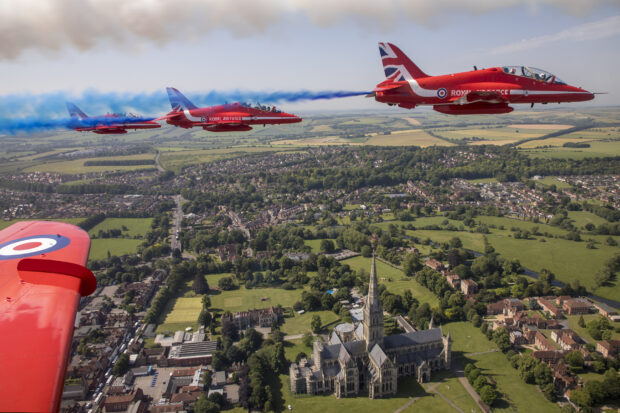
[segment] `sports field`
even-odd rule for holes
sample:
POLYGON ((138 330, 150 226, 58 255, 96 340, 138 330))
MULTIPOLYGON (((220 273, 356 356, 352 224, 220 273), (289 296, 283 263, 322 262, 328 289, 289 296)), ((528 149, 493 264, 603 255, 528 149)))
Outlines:
POLYGON ((120 256, 137 253, 137 248, 143 241, 138 239, 122 238, 110 238, 106 239, 92 239, 89 259, 96 260, 106 259, 108 256, 108 251, 110 255, 120 256))

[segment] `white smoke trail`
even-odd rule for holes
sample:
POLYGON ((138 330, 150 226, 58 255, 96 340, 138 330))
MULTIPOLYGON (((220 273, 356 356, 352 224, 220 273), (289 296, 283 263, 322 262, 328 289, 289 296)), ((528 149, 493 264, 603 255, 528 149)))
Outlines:
POLYGON ((314 24, 321 26, 332 26, 344 20, 351 20, 364 24, 371 24, 387 28, 404 19, 420 25, 435 25, 442 15, 458 13, 480 14, 508 8, 525 7, 534 11, 543 6, 550 6, 567 13, 582 14, 603 5, 620 6, 620 0, 525 0, 439 0, 74 0, 0 0, 0 60, 17 59, 25 50, 54 51, 67 46, 85 51, 103 43, 126 46, 142 41, 164 43, 174 40, 186 40, 198 37, 215 30, 226 30, 237 36, 247 36, 266 31, 272 26, 290 17, 304 17, 314 24))

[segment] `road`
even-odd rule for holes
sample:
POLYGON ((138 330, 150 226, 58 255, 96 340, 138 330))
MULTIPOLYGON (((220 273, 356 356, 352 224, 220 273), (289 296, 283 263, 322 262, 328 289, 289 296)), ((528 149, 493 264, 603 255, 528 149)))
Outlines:
POLYGON ((171 237, 171 252, 178 248, 181 249, 180 243, 177 238, 179 233, 183 216, 182 204, 184 200, 181 195, 175 195, 174 198, 176 205, 173 215, 173 229, 171 237))

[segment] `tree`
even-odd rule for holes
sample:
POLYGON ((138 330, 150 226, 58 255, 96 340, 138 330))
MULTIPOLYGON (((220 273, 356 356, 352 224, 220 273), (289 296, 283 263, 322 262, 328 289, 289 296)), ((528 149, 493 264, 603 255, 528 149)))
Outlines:
POLYGON ((547 399, 552 402, 556 402, 557 398, 555 387, 556 386, 552 383, 547 383, 549 384, 544 385, 541 390, 547 399))
POLYGON ((209 287, 205 277, 204 274, 198 273, 195 274, 193 285, 193 291, 197 294, 205 294, 209 291, 209 287))
POLYGON ((543 386, 547 384, 552 382, 553 376, 551 369, 544 363, 538 363, 533 372, 536 384, 540 386, 543 386))
POLYGON ((582 354, 578 351, 572 351, 565 355, 565 360, 571 367, 576 368, 582 368, 584 364, 584 359, 582 354))
POLYGON ((319 315, 313 315, 311 321, 311 329, 313 333, 319 333, 321 330, 322 323, 319 315))
POLYGON ((118 358, 112 370, 113 374, 117 376, 123 376, 129 369, 129 355, 126 353, 122 353, 118 358))
POLYGON ((206 394, 202 394, 194 404, 193 409, 195 413, 220 413, 220 406, 212 401, 208 400, 206 394))
POLYGON ((237 340, 238 338, 238 331, 236 326, 232 321, 226 320, 222 322, 222 324, 221 333, 223 338, 228 338, 233 342, 237 340))
POLYGON ((320 249, 322 252, 329 253, 333 253, 335 250, 335 246, 333 241, 328 239, 323 239, 320 244, 320 249))
POLYGON ((502 352, 505 352, 511 349, 510 337, 508 332, 506 328, 500 326, 494 333, 494 340, 502 352))
POLYGON ((475 380, 473 384, 473 386, 476 391, 476 392, 480 393, 481 389, 486 385, 488 385, 488 381, 485 376, 481 374, 475 380))
POLYGON ((232 277, 223 277, 218 281, 218 285, 221 289, 225 291, 234 289, 235 287, 234 281, 233 281, 232 277))
POLYGON ((480 390, 479 394, 482 400, 486 405, 490 406, 494 405, 493 404, 497 398, 497 393, 495 389, 491 386, 487 384, 483 386, 480 390))
POLYGON ((416 271, 420 270, 422 267, 421 258, 419 254, 415 253, 410 253, 405 256, 403 263, 403 268, 407 276, 411 276, 415 275, 416 271))
POLYGON ((579 319, 578 320, 578 325, 583 328, 587 327, 586 326, 586 325, 583 315, 580 315, 579 319))
POLYGON ((314 338, 313 335, 308 332, 307 332, 303 334, 302 340, 303 344, 307 347, 312 347, 313 345, 314 338))

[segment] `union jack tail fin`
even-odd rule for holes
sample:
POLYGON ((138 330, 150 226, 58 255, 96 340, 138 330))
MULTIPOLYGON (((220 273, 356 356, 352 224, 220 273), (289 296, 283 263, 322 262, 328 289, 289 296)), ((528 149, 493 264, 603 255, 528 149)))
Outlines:
POLYGON ((386 78, 392 81, 401 81, 427 77, 429 77, 416 65, 396 46, 390 43, 385 43, 379 42, 379 49, 386 78))
POLYGON ((89 117, 74 104, 70 102, 66 102, 66 106, 69 113, 72 118, 85 119, 89 117))
POLYGON ((197 109, 197 107, 190 101, 180 92, 175 88, 167 87, 166 90, 167 91, 171 106, 173 110, 184 110, 197 109))

